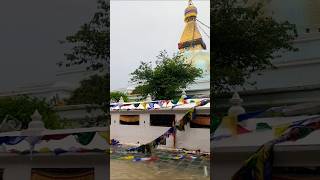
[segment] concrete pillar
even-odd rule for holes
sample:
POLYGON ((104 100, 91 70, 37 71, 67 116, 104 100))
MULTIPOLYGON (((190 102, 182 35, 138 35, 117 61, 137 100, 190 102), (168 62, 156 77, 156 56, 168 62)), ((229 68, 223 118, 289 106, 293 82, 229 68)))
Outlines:
POLYGON ((142 126, 148 128, 150 127, 150 114, 144 113, 145 114, 140 114, 139 116, 140 126, 142 126))

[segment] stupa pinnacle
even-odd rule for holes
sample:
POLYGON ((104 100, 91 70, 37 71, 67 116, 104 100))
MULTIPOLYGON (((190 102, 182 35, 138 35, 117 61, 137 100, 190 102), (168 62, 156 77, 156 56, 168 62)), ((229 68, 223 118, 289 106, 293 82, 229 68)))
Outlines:
POLYGON ((179 43, 178 42, 178 47, 181 52, 183 52, 187 50, 205 50, 206 46, 198 29, 196 21, 197 15, 197 9, 194 5, 192 1, 193 0, 189 0, 188 5, 188 6, 185 10, 185 16, 184 20, 186 24, 179 43))

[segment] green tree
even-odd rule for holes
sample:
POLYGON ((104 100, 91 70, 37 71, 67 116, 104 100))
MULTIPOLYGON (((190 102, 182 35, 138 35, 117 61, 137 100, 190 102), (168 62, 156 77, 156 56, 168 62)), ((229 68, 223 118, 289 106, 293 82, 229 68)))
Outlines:
POLYGON ((70 43, 73 47, 70 52, 65 53, 66 60, 58 63, 59 66, 66 65, 64 66, 69 67, 75 65, 87 64, 87 69, 96 70, 104 70, 109 68, 109 29, 110 25, 109 16, 109 8, 110 2, 105 0, 98 0, 98 10, 93 16, 91 20, 87 23, 83 24, 77 32, 73 35, 67 36, 65 40, 60 43, 70 43))
POLYGON ((38 110, 41 115, 46 128, 51 129, 58 129, 63 128, 64 124, 60 118, 45 101, 44 99, 33 98, 26 96, 16 96, 12 97, 1 97, 0 100, 0 121, 1 121, 8 115, 9 115, 18 121, 20 121, 22 125, 22 129, 26 129, 28 127, 28 123, 32 120, 31 115, 36 111, 34 110, 38 110))
POLYGON ((213 0, 211 3, 211 36, 213 40, 213 46, 211 49, 211 55, 213 67, 211 71, 211 75, 212 95, 224 92, 228 92, 231 88, 235 86, 254 85, 255 83, 248 80, 254 72, 260 72, 268 68, 275 68, 272 63, 273 58, 280 57, 281 52, 295 51, 297 49, 293 47, 292 42, 297 37, 297 32, 295 26, 287 21, 283 22, 277 22, 274 18, 267 16, 264 12, 264 5, 261 3, 250 3, 244 0, 213 0))
MULTIPOLYGON (((92 76, 91 76, 87 79, 81 81, 79 87, 73 91, 69 99, 66 100, 67 104, 72 104, 70 105, 79 104, 89 104, 93 106, 87 106, 86 110, 89 114, 92 110, 101 109, 104 113, 109 114, 109 107, 107 107, 107 102, 109 102, 109 80, 108 76, 104 75, 94 75, 92 76)), ((108 122, 109 118, 107 118, 105 114, 102 114, 95 118, 92 118, 88 117, 83 121, 79 121, 79 123, 83 126, 87 127, 100 126, 105 126, 108 122)))
MULTIPOLYGON (((65 41, 61 41, 62 44, 67 43, 72 46, 72 49, 64 54, 66 59, 58 63, 59 66, 65 65, 67 67, 79 65, 85 65, 89 71, 90 70, 106 72, 105 76, 96 75, 82 81, 80 87, 73 92, 71 98, 67 100, 67 103, 72 104, 98 104, 105 113, 109 115, 109 109, 106 103, 109 102, 109 64, 110 44, 109 46, 110 22, 109 18, 110 16, 110 2, 106 0, 97 0, 98 4, 98 9, 89 22, 82 25, 78 31, 74 34, 66 37, 65 41)), ((106 116, 102 115, 96 120, 90 123, 88 126, 95 126, 106 123, 106 116)))
POLYGON ((185 88, 189 85, 194 82, 197 77, 201 77, 202 73, 202 70, 194 67, 192 64, 186 63, 184 57, 179 53, 174 55, 170 58, 165 51, 161 51, 157 58, 156 65, 153 69, 151 62, 141 62, 140 66, 131 74, 131 81, 137 85, 133 92, 141 95, 145 97, 149 94, 158 99, 172 99, 176 98, 180 96, 181 89, 185 88))
POLYGON ((106 104, 104 103, 109 102, 109 91, 108 86, 109 88, 109 83, 108 79, 106 75, 92 75, 94 76, 90 76, 90 78, 83 80, 80 82, 80 86, 72 92, 71 96, 67 101, 68 104, 95 104, 105 106, 106 104))
POLYGON ((124 98, 122 99, 126 102, 128 102, 128 98, 127 94, 122 92, 116 91, 112 92, 110 92, 110 99, 111 101, 115 101, 117 102, 119 101, 122 96, 124 98))

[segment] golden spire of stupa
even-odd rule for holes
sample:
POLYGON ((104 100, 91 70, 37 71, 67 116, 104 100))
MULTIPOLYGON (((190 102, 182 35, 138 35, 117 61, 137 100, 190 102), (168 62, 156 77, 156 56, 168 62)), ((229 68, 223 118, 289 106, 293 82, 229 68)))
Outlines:
POLYGON ((188 5, 188 6, 185 10, 185 17, 184 19, 185 23, 185 27, 182 35, 180 39, 180 41, 178 45, 179 50, 182 52, 186 50, 201 50, 206 49, 206 46, 198 29, 196 21, 197 13, 197 9, 194 5, 192 1, 193 0, 189 0, 188 5))

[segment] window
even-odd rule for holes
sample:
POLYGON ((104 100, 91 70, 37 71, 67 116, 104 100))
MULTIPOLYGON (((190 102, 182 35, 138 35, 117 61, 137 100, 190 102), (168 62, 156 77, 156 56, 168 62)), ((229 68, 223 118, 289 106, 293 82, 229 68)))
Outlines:
POLYGON ((139 125, 139 115, 120 115, 120 124, 125 125, 139 125))
POLYGON ((195 119, 191 120, 190 125, 191 128, 210 128, 210 115, 196 115, 195 119))
POLYGON ((151 126, 155 126, 172 127, 173 125, 174 120, 175 122, 175 115, 173 114, 151 114, 150 117, 150 124, 151 126))

